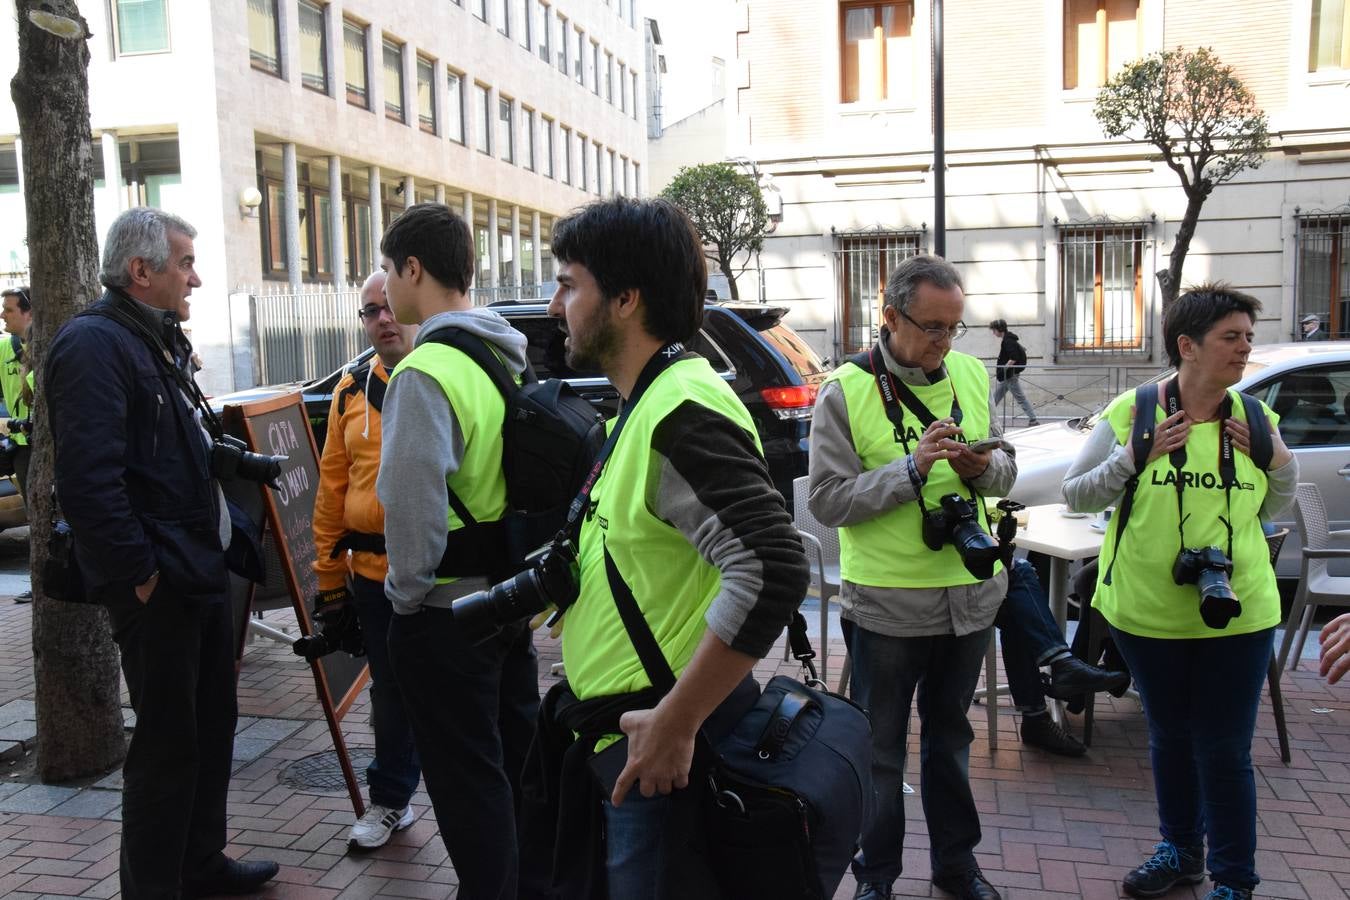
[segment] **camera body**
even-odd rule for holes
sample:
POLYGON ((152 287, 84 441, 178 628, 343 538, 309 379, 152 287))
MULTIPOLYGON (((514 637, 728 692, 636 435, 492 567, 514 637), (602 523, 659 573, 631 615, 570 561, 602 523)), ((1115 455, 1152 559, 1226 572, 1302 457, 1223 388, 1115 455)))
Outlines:
POLYGON ((1232 561, 1216 546, 1201 548, 1184 548, 1180 550, 1174 562, 1172 574, 1173 580, 1177 585, 1195 584, 1200 595, 1200 614, 1206 625, 1216 629, 1224 629, 1232 619, 1241 615, 1241 604, 1234 593, 1229 579, 1233 569, 1232 561))
POLYGON ((985 531, 980 522, 978 508, 975 501, 965 499, 954 492, 940 497, 938 510, 925 512, 922 522, 922 534, 925 545, 932 551, 938 551, 948 542, 954 546, 967 570, 982 581, 992 577, 994 564, 1003 556, 998 542, 985 531))
POLYGON ((17 471, 16 467, 17 457, 21 451, 22 446, 9 435, 0 436, 0 478, 14 476, 17 471))
POLYGON ((309 635, 298 638, 292 645, 292 652, 310 662, 340 650, 356 657, 365 656, 364 634, 354 608, 349 604, 332 617, 318 621, 319 628, 309 635))
POLYGON ((493 636, 502 627, 537 614, 552 606, 563 612, 575 602, 579 594, 576 548, 571 541, 560 536, 525 557, 526 568, 510 578, 488 588, 454 600, 451 607, 454 620, 472 642, 479 643, 493 636))
POLYGON ((31 435, 33 430, 33 423, 31 418, 10 418, 7 423, 7 428, 10 433, 20 433, 26 435, 31 435))
POLYGON ((223 435, 212 444, 210 462, 213 476, 220 479, 240 478, 275 487, 281 472, 281 464, 287 461, 289 457, 282 455, 275 456, 256 453, 249 450, 245 442, 231 435, 223 435))

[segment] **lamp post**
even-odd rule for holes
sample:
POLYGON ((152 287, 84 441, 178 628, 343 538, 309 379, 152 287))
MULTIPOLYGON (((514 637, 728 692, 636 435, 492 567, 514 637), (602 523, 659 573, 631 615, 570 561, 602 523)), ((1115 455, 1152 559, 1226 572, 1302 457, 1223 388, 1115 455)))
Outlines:
POLYGON ((935 215, 934 238, 934 254, 941 257, 946 257, 945 234, 945 96, 943 53, 943 0, 932 0, 932 33, 934 163, 935 215))

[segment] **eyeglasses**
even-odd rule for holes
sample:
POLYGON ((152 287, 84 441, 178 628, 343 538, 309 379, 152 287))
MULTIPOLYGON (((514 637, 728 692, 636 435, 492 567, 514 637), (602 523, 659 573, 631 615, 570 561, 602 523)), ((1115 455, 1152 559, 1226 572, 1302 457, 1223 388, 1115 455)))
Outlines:
POLYGON ((896 308, 899 315, 926 334, 929 339, 936 343, 945 340, 957 341, 967 333, 967 327, 963 321, 949 327, 930 328, 921 325, 902 310, 896 308))
POLYGON ((374 321, 378 320, 382 313, 388 313, 392 319, 393 313, 391 308, 387 306, 381 306, 373 304, 369 304, 358 310, 358 317, 363 320, 374 321))

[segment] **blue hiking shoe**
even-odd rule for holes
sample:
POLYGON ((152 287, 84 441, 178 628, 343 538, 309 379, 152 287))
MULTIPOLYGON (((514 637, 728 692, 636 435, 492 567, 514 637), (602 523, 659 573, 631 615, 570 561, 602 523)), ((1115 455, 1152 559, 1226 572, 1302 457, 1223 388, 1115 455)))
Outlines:
POLYGON ((1202 846, 1181 848, 1165 840, 1155 845, 1155 852, 1137 868, 1128 873, 1123 880, 1124 891, 1131 896, 1141 898, 1153 898, 1162 896, 1179 884, 1193 884, 1201 882, 1205 876, 1204 852, 1202 846))
POLYGON ((1236 888, 1223 884, 1216 883, 1214 889, 1205 896, 1205 900, 1251 900, 1252 896, 1252 891, 1248 889, 1236 888))

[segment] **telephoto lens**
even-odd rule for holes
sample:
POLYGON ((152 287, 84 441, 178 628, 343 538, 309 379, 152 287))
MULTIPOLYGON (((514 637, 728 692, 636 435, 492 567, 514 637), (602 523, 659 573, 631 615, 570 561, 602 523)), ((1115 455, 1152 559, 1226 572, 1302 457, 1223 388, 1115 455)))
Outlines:
POLYGON ((928 548, 937 551, 945 541, 954 546, 967 570, 978 579, 986 580, 992 577, 995 563, 1001 558, 1000 545, 984 529, 980 523, 974 502, 966 500, 954 492, 940 497, 941 512, 931 514, 924 520, 924 538, 928 548))
POLYGON ((1241 604, 1232 588, 1229 578, 1232 571, 1232 563, 1224 553, 1215 546, 1198 549, 1184 549, 1180 551, 1173 567, 1173 580, 1178 585, 1195 584, 1200 595, 1200 615, 1207 626, 1216 629, 1225 629, 1231 620, 1241 615, 1241 604))
POLYGON ((455 622, 471 642, 480 643, 492 637, 504 626, 532 616, 552 606, 563 611, 577 599, 579 588, 575 567, 576 552, 570 541, 556 540, 526 557, 527 568, 510 578, 483 591, 476 592, 454 600, 451 607, 455 622))

